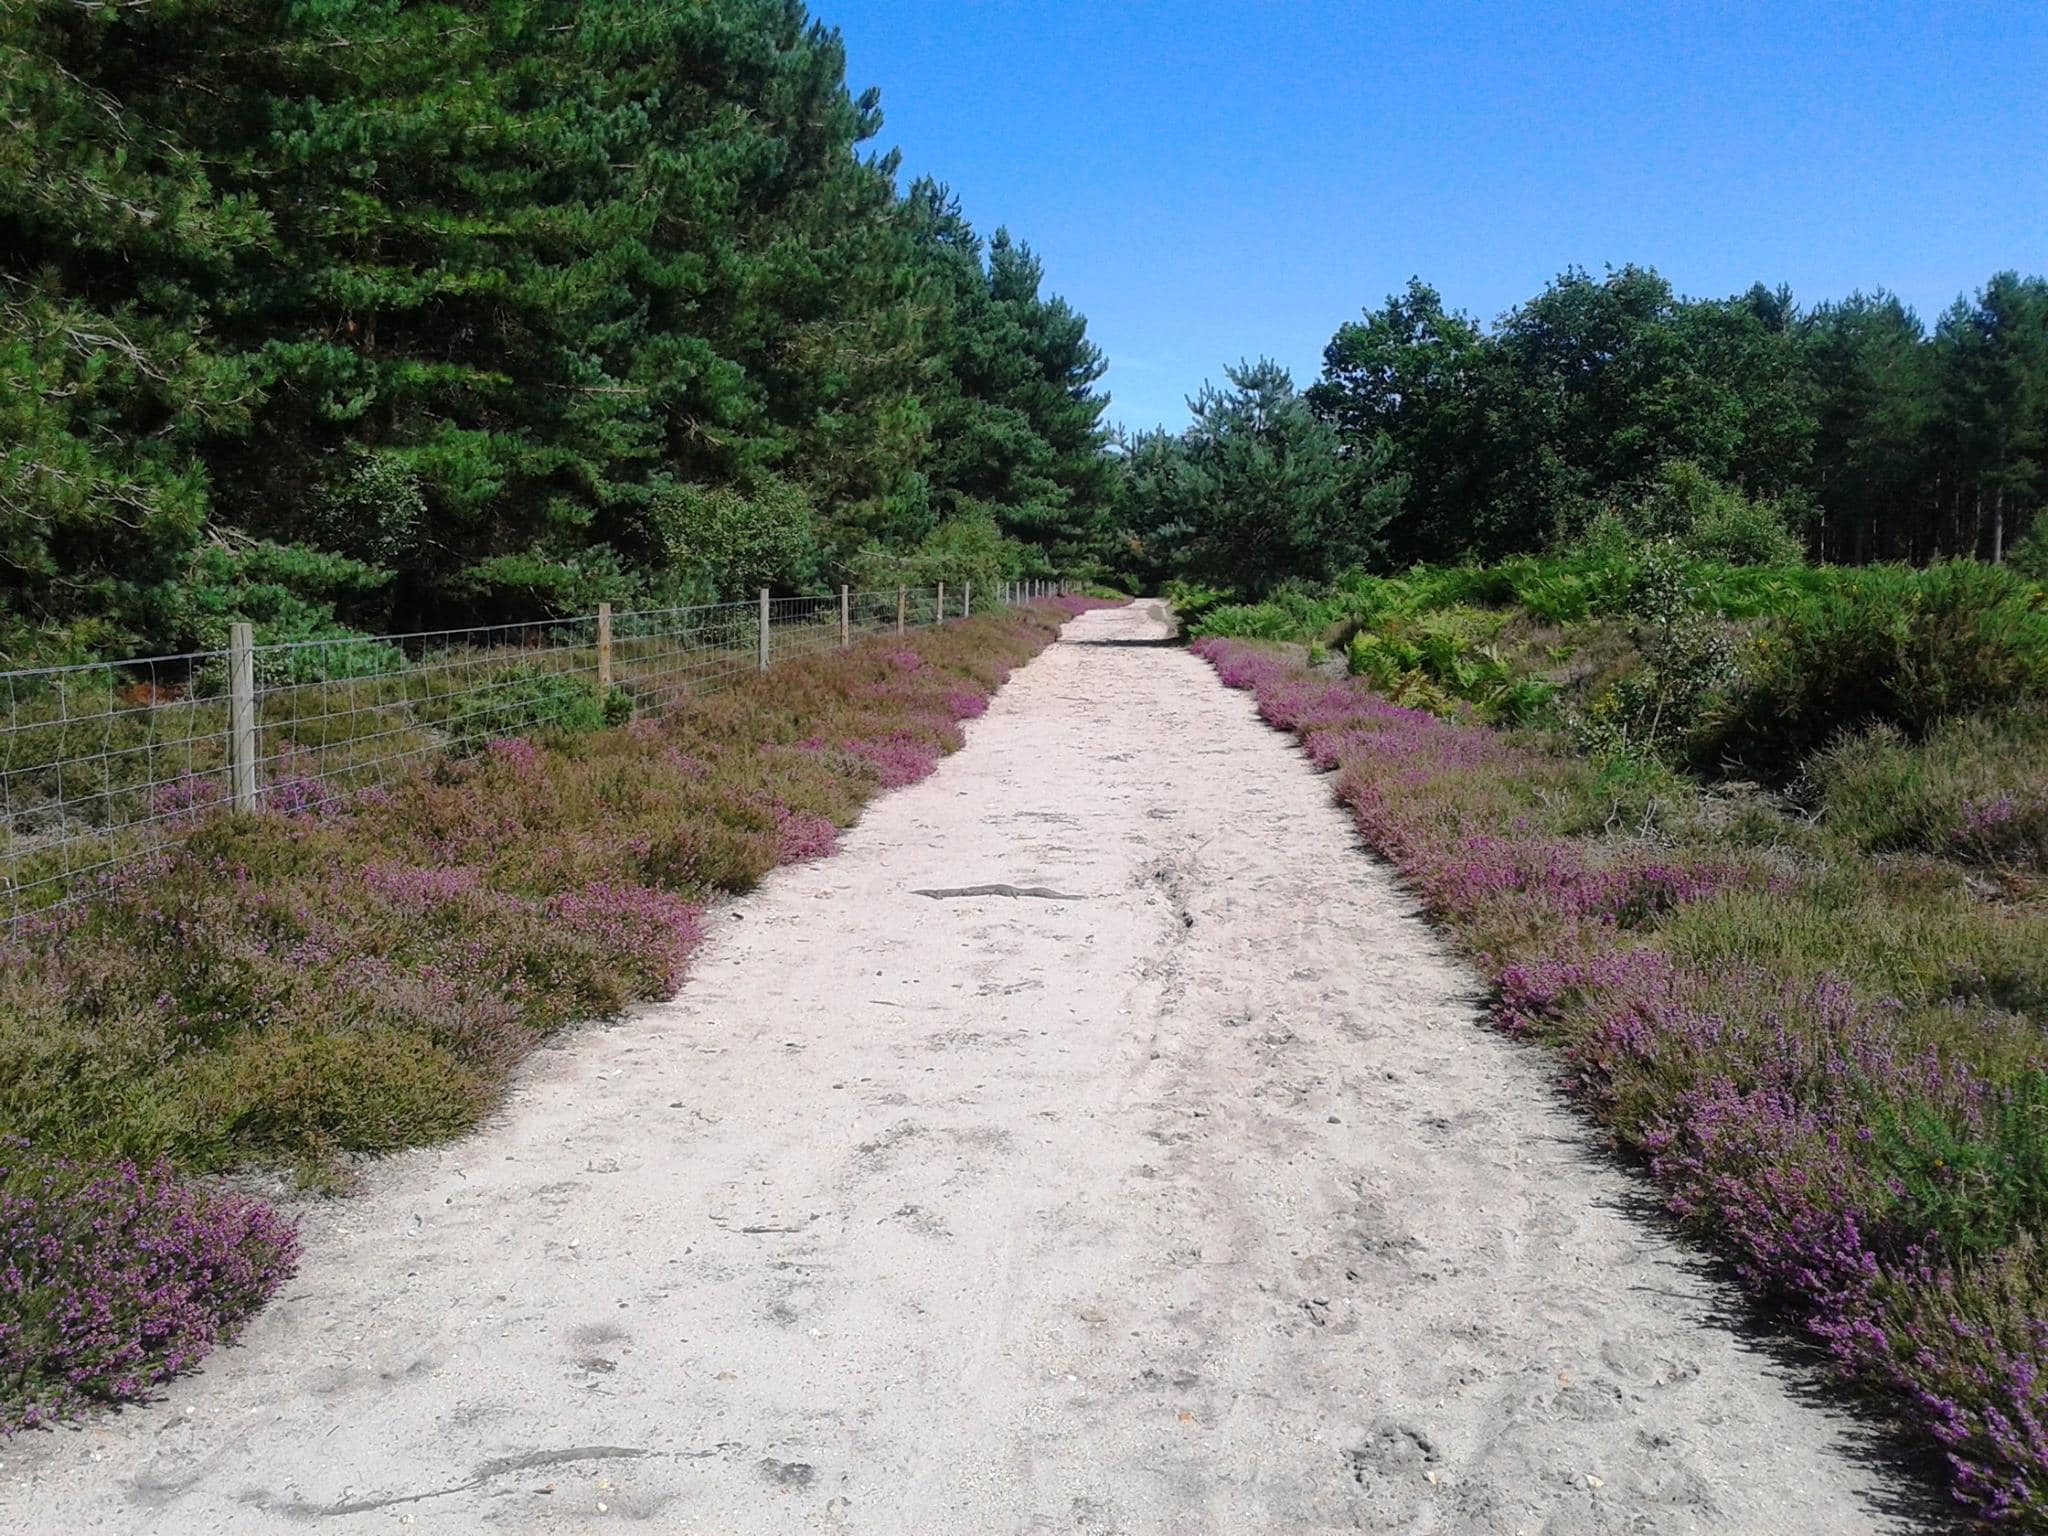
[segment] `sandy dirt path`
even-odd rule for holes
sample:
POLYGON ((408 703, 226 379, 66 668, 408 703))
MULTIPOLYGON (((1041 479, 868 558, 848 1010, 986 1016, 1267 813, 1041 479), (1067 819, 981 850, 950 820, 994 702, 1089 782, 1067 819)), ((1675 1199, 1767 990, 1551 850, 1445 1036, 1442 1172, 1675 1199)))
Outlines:
POLYGON ((1195 658, 1140 643, 1165 632, 1157 608, 1094 612, 1015 679, 933 779, 876 803, 834 859, 784 872, 724 914, 682 998, 546 1052, 489 1133, 380 1168, 368 1195, 314 1212, 303 1275, 232 1350, 150 1406, 0 1449, 0 1530, 220 1533, 437 1531, 747 1533, 1247 1532, 1861 1532, 1916 1529, 1847 1421, 1815 1402, 1802 1378, 1718 1324, 1734 1301, 1636 1210, 1643 1192, 1604 1161, 1547 1084, 1543 1058, 1480 1025, 1472 985, 1353 836, 1320 777, 1195 658), (944 894, 989 885, 1043 888, 1054 895, 944 894))

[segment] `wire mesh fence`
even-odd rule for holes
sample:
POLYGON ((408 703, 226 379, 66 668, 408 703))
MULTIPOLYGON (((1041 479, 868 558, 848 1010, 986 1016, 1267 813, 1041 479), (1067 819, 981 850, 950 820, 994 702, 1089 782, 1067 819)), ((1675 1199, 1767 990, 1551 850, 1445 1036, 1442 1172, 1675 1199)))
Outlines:
POLYGON ((978 595, 966 586, 863 591, 659 610, 617 612, 479 628, 254 646, 244 625, 226 649, 94 664, 0 672, 0 928, 77 896, 162 848, 210 809, 313 811, 376 786, 435 754, 472 751, 491 740, 549 729, 586 729, 664 710, 771 666, 1054 591, 1053 583, 1019 583, 978 595))

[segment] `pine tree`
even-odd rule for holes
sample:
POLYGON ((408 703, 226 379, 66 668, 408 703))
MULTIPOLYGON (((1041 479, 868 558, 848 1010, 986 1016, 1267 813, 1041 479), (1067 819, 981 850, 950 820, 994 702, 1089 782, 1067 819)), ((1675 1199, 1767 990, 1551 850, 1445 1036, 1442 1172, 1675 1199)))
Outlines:
MULTIPOLYGON (((17 625, 113 617, 136 643, 194 639, 188 614, 233 612, 241 590, 300 581, 329 620, 405 626, 586 609, 603 596, 732 596, 734 538, 779 555, 744 574, 794 588, 841 578, 864 549, 920 549, 954 518, 1031 539, 1039 564, 1089 556, 1109 490, 1093 384, 1102 367, 1077 314, 1040 294, 1038 264, 1002 237, 985 254, 956 207, 930 187, 897 194, 894 159, 860 155, 881 121, 875 96, 849 93, 841 41, 792 0, 435 0, 156 0, 144 5, 37 0, 0 17, 10 135, 0 149, 0 361, 18 387, 0 405, 0 600, 17 625)), ((1005 573, 1026 555, 997 538, 1005 573)))

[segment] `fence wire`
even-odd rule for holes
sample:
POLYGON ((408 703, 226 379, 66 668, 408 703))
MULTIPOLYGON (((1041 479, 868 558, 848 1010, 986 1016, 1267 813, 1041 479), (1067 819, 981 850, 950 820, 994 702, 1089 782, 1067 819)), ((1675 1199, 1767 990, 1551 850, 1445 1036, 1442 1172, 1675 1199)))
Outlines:
POLYGON ((657 714, 781 662, 818 655, 867 638, 905 631, 1030 598, 1038 589, 1015 584, 984 595, 947 585, 604 614, 477 628, 250 646, 246 764, 237 759, 235 651, 225 649, 106 663, 0 672, 0 928, 80 896, 169 844, 206 812, 235 805, 288 812, 315 810, 391 779, 434 754, 474 750, 493 739, 553 728, 590 728, 631 715, 657 714))

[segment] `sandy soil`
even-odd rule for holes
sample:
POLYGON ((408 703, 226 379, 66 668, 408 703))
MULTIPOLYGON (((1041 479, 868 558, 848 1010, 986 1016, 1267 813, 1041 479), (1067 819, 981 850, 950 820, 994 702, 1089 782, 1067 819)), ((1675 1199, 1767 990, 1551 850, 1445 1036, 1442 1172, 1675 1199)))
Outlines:
POLYGON ((1846 1419, 1816 1402, 1805 1379, 1723 1324, 1740 1309, 1640 1212, 1644 1192, 1604 1160, 1553 1093, 1540 1052, 1501 1041, 1479 1023, 1472 985, 1352 836, 1323 781, 1193 657, 1141 643, 1165 631, 1156 608, 1091 613, 1014 681, 932 780, 878 802, 835 859, 785 872, 727 911, 682 998, 546 1052, 492 1132, 380 1168, 368 1195, 314 1212, 303 1276, 233 1350, 150 1406, 0 1448, 0 1530, 194 1533, 458 1531, 863 1532, 1867 1532, 1921 1528, 1846 1419))

